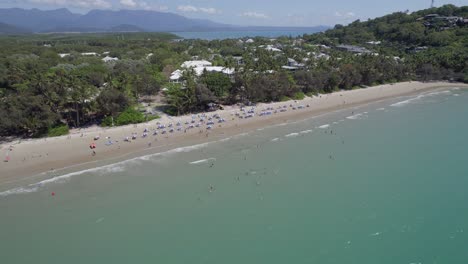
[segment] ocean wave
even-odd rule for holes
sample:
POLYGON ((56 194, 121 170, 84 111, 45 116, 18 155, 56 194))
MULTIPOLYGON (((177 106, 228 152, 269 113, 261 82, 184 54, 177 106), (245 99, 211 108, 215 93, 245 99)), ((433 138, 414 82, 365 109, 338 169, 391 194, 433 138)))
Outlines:
POLYGON ((292 133, 285 135, 285 137, 295 137, 299 136, 299 133, 292 133))
POLYGON ((353 120, 361 119, 367 117, 367 112, 362 112, 364 113, 360 113, 350 116, 346 117, 346 119, 353 120))
POLYGON ((397 107, 400 107, 416 101, 425 97, 432 96, 430 97, 445 94, 451 94, 451 91, 449 90, 445 90, 443 91, 434 92, 423 94, 421 94, 416 97, 412 98, 402 101, 395 103, 389 106, 397 107))
POLYGON ((274 138, 270 140, 273 142, 275 142, 281 140, 278 138, 274 138))
POLYGON ((189 146, 176 148, 172 150, 167 151, 166 153, 187 153, 192 151, 195 150, 202 148, 208 145, 210 142, 206 143, 205 143, 189 146))
POLYGON ((443 94, 449 94, 452 92, 449 90, 445 90, 443 91, 433 92, 421 95, 424 97, 425 96, 431 96, 443 94))
POLYGON ((228 141, 232 139, 231 137, 229 137, 219 140, 219 142, 224 142, 228 141))
POLYGON ((82 175, 88 173, 94 173, 107 174, 111 173, 122 172, 126 170, 126 166, 133 164, 138 164, 142 161, 149 161, 153 160, 156 156, 164 156, 164 154, 186 153, 203 147, 213 142, 208 142, 206 143, 200 144, 184 147, 177 148, 164 152, 151 154, 122 161, 111 164, 88 169, 73 172, 58 176, 43 180, 39 182, 31 184, 25 187, 19 187, 4 191, 0 193, 0 197, 4 197, 15 194, 23 194, 36 192, 46 185, 54 183, 66 182, 71 178, 78 175, 82 175))
POLYGON ((300 134, 307 134, 313 132, 313 130, 303 130, 305 131, 301 131, 300 134))
POLYGON ((453 96, 460 96, 460 94, 453 94, 453 96))
POLYGON ((379 108, 375 110, 379 111, 384 111, 386 109, 384 108, 379 108))
POLYGON ((35 187, 22 187, 11 189, 6 191, 0 192, 0 197, 3 197, 15 194, 23 194, 35 192, 39 189, 38 188, 37 186, 35 187))
POLYGON ((326 125, 322 125, 317 128, 324 129, 328 128, 331 126, 328 124, 324 124, 326 125))
POLYGON ((208 162, 210 161, 214 161, 217 159, 215 158, 206 158, 208 159, 204 159, 191 162, 189 164, 195 165, 199 164, 203 164, 208 162))
POLYGON ((400 107, 406 105, 419 99, 424 98, 422 97, 424 96, 420 95, 414 98, 409 99, 395 103, 390 105, 390 106, 395 107, 400 107))

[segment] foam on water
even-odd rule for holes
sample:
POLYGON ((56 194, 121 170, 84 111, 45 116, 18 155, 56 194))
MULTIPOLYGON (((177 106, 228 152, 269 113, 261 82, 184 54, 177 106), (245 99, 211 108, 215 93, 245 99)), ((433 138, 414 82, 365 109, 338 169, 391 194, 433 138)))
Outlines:
POLYGON ((350 116, 346 117, 346 119, 352 120, 356 120, 361 119, 366 117, 367 112, 363 112, 365 113, 360 113, 350 116))
POLYGON ((300 134, 307 134, 313 132, 313 130, 303 130, 305 131, 301 131, 300 134))
POLYGON ((299 133, 292 133, 285 135, 285 137, 295 137, 299 136, 299 133))
POLYGON ((402 101, 389 105, 395 107, 400 107, 408 104, 419 100, 426 97, 431 96, 431 97, 434 96, 446 94, 451 94, 451 91, 449 90, 446 90, 442 91, 434 92, 423 94, 421 94, 416 97, 415 97, 402 101))
POLYGON ((36 187, 27 188, 23 187, 16 188, 1 192, 0 193, 0 197, 3 197, 8 196, 14 194, 23 194, 27 193, 36 192, 38 189, 37 185, 36 187))
POLYGON ((164 152, 160 153, 156 153, 122 161, 108 165, 101 166, 69 173, 62 175, 43 180, 39 182, 31 184, 25 187, 19 187, 0 192, 0 197, 4 197, 15 194, 24 194, 36 192, 38 191, 46 185, 54 183, 66 182, 71 178, 78 175, 82 175, 87 173, 91 173, 95 172, 101 174, 107 174, 125 171, 127 165, 131 165, 138 164, 142 161, 152 161, 155 157, 162 156, 171 155, 179 153, 187 153, 192 151, 198 149, 202 148, 213 142, 205 143, 189 146, 177 148, 164 152))
POLYGON ((326 125, 322 125, 317 128, 324 129, 328 128, 331 126, 328 124, 324 124, 326 125))
POLYGON ((217 159, 215 158, 206 158, 208 159, 204 159, 191 162, 189 164, 195 165, 199 164, 203 164, 208 162, 210 161, 214 161, 217 159))
POLYGON ((270 142, 275 142, 281 140, 278 138, 274 138, 270 140, 272 141, 270 142))

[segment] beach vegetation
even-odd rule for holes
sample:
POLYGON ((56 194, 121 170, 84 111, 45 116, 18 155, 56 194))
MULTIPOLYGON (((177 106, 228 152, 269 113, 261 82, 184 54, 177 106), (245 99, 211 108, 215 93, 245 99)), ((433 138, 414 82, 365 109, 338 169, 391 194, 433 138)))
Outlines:
POLYGON ((292 99, 297 100, 302 100, 307 96, 302 92, 297 92, 293 95, 292 99))
POLYGON ((48 129, 47 134, 48 137, 54 137, 61 136, 69 134, 69 129, 68 125, 62 123, 48 129))

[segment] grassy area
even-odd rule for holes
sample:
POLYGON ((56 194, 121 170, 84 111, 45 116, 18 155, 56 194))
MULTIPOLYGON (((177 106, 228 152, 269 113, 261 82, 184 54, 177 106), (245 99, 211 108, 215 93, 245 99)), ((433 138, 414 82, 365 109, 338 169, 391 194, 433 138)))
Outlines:
MULTIPOLYGON (((141 123, 150 121, 156 119, 160 118, 160 116, 156 115, 145 115, 139 111, 136 110, 132 108, 128 108, 114 119, 113 125, 116 126, 120 126, 124 125, 141 123)), ((112 126, 112 117, 105 117, 101 123, 102 126, 112 126)))

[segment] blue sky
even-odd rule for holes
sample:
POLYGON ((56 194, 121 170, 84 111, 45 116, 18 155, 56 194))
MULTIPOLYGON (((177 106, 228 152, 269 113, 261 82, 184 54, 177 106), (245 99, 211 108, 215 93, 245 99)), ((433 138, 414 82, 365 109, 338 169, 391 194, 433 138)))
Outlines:
MULTIPOLYGON (((66 8, 78 13, 84 13, 92 9, 110 9, 114 10, 125 9, 143 9, 177 13, 188 17, 208 19, 218 22, 230 24, 243 25, 294 26, 334 25, 338 23, 345 24, 358 19, 364 20, 397 11, 403 11, 408 10, 413 11, 430 7, 430 0, 335 0, 210 0, 0 0, 0 8, 14 7, 47 9, 66 8)), ((450 3, 459 6, 468 4, 468 0, 435 0, 436 6, 450 3)))

